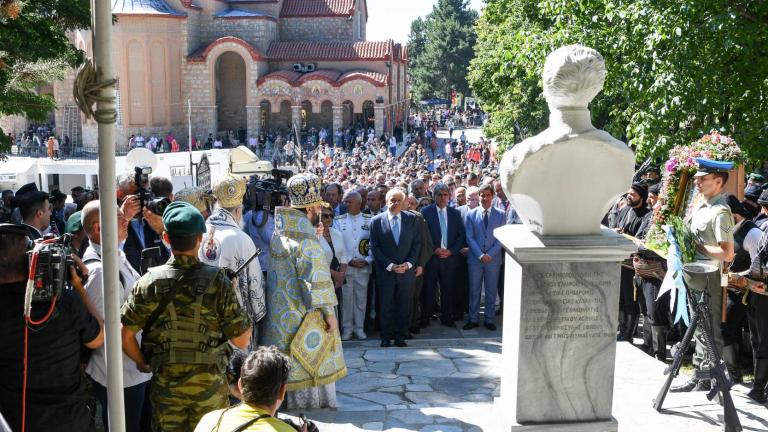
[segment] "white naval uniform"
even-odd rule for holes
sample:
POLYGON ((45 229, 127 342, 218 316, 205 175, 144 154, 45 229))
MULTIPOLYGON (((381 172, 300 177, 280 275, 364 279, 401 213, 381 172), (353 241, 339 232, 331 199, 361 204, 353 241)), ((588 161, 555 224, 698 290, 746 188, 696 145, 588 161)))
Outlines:
POLYGON ((363 268, 348 266, 346 274, 346 282, 342 289, 343 305, 343 321, 342 326, 343 334, 348 335, 353 331, 357 334, 363 333, 367 296, 368 284, 371 272, 371 265, 373 261, 369 246, 370 236, 370 227, 371 215, 361 213, 353 216, 348 213, 334 218, 334 227, 341 232, 351 260, 361 258, 367 261, 368 265, 363 268))

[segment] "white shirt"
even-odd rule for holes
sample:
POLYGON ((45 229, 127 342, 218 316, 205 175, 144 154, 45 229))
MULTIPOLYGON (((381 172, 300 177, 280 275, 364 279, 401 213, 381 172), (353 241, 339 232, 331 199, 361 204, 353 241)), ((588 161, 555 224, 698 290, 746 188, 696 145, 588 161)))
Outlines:
POLYGON ((367 261, 369 266, 362 268, 358 268, 352 267, 348 270, 359 271, 370 271, 370 265, 373 260, 369 247, 368 253, 364 255, 360 252, 360 245, 365 241, 369 241, 370 237, 370 227, 371 215, 365 215, 361 212, 356 215, 347 214, 340 216, 334 220, 334 228, 338 229, 341 233, 345 244, 348 250, 350 260, 355 259, 363 259, 367 261))
MULTIPOLYGON (((350 260, 350 256, 343 237, 341 233, 335 227, 329 227, 332 243, 336 253, 336 257, 340 264, 348 264, 350 260)), ((333 258, 334 253, 326 239, 321 235, 319 238, 320 243, 324 250, 329 266, 333 258)))
POLYGON ((223 143, 220 139, 216 139, 213 144, 213 147, 218 148, 219 148, 223 147, 223 143))
MULTIPOLYGON (((96 309, 97 313, 104 318, 104 303, 103 272, 101 258, 101 246, 91 242, 83 257, 83 261, 98 260, 86 264, 89 270, 89 277, 85 286, 86 293, 96 309)), ((122 251, 118 249, 118 269, 123 281, 118 280, 121 306, 125 302, 131 293, 133 286, 140 276, 130 264, 122 251)), ((94 351, 86 368, 86 373, 97 382, 103 386, 107 387, 107 374, 105 344, 94 351)), ((125 389, 151 380, 152 374, 139 372, 136 367, 136 363, 123 352, 123 385, 125 389)), ((141 342, 141 330, 136 336, 139 343, 141 342)))

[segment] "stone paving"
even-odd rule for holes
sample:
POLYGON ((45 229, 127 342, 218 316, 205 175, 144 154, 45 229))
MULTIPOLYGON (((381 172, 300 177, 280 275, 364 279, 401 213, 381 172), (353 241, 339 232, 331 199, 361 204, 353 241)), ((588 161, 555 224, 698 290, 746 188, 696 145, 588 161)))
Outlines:
MULTIPOLYGON (((503 431, 500 420, 503 414, 492 402, 499 394, 500 376, 503 365, 501 355, 501 329, 495 332, 480 328, 464 332, 457 321, 457 329, 432 325, 413 340, 409 340, 407 348, 379 348, 375 335, 369 335, 369 340, 343 342, 349 375, 337 383, 338 409, 305 411, 306 416, 317 423, 321 431, 417 431, 422 432, 503 431)), ((620 432, 674 431, 679 432, 713 432, 722 430, 722 407, 707 400, 704 393, 670 394, 664 406, 666 413, 660 414, 653 410, 652 401, 663 382, 664 365, 627 343, 621 342, 617 347, 613 410, 620 432)), ((744 431, 768 431, 768 408, 747 399, 748 386, 738 385, 731 391, 744 431)))
POLYGON ((410 340, 407 348, 378 348, 378 341, 346 342, 344 346, 349 375, 336 384, 338 409, 334 411, 326 410, 307 411, 306 415, 317 422, 321 430, 334 431, 384 430, 393 431, 475 431, 490 430, 493 424, 492 414, 493 400, 499 393, 501 365, 501 338, 467 338, 458 330, 453 330, 461 337, 449 339, 410 340))

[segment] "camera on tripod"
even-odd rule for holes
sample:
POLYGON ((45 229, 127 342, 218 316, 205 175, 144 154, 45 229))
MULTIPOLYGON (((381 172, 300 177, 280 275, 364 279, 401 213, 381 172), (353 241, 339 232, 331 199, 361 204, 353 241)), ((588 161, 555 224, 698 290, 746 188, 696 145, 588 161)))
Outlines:
POLYGON ((136 194, 140 202, 140 208, 146 208, 156 215, 162 216, 165 210, 170 203, 170 199, 163 197, 155 197, 149 188, 149 176, 152 172, 152 168, 149 166, 136 166, 134 169, 134 181, 138 190, 136 194))
POLYGON ((272 178, 262 179, 252 178, 248 185, 245 200, 246 207, 255 211, 264 211, 272 213, 276 207, 283 205, 288 196, 287 189, 282 182, 289 179, 293 174, 291 170, 277 169, 271 170, 272 178))
POLYGON ((32 297, 32 302, 50 302, 55 297, 59 297, 68 280, 68 268, 75 264, 70 256, 71 242, 72 238, 71 234, 65 234, 60 237, 42 241, 37 248, 28 251, 30 266, 34 273, 32 297))

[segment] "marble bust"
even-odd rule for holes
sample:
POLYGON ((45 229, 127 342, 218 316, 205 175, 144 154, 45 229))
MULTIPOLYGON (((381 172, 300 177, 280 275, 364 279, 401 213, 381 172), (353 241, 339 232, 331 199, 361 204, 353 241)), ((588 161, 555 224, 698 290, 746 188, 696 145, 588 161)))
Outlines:
POLYGON ((543 73, 544 94, 550 110, 550 123, 548 129, 516 145, 505 153, 500 165, 500 170, 504 191, 527 226, 539 235, 590 235, 600 233, 600 222, 618 195, 626 191, 632 180, 634 168, 634 154, 624 143, 592 125, 588 104, 602 89, 606 74, 605 60, 596 50, 579 45, 568 45, 560 48, 549 54, 545 62, 543 73))

